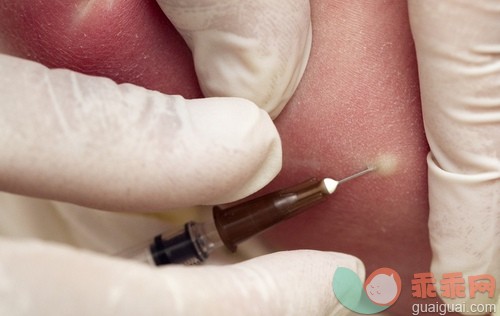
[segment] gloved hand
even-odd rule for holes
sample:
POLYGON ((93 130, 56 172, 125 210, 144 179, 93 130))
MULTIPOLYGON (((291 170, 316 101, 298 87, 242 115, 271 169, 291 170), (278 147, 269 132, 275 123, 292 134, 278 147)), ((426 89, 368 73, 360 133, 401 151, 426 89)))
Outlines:
MULTIPOLYGON (((4 149, 0 153, 0 190, 58 200, 109 210, 155 210, 199 204, 215 204, 238 199, 255 191, 271 180, 280 168, 281 155, 279 138, 268 115, 247 100, 232 98, 185 100, 178 96, 168 96, 128 84, 118 85, 108 79, 86 76, 66 70, 50 70, 38 64, 8 56, 1 56, 0 102, 0 143, 4 149)), ((293 252, 276 254, 231 267, 208 267, 196 268, 172 267, 153 269, 130 262, 75 251, 44 243, 7 241, 0 246, 0 314, 57 314, 67 312, 84 314, 193 313, 234 314, 235 310, 249 314, 339 314, 341 309, 333 295, 331 280, 337 266, 345 266, 363 275, 363 265, 352 256, 314 252, 293 252)), ((248 98, 276 116, 290 97, 299 81, 307 61, 311 40, 308 1, 273 1, 203 4, 196 2, 178 4, 164 1, 160 4, 192 49, 201 86, 206 95, 235 95, 248 98)))
MULTIPOLYGON (((433 252, 432 271, 439 280, 443 273, 462 272, 465 280, 472 275, 491 274, 496 278, 498 295, 498 283, 500 279, 500 140, 500 91, 499 86, 500 66, 500 3, 496 1, 428 1, 412 0, 409 4, 410 19, 417 51, 424 120, 426 132, 431 151, 428 157, 430 217, 429 221, 430 235, 433 252)), ((466 290, 468 304, 494 303, 496 298, 488 299, 486 295, 479 295, 471 300, 466 290)))

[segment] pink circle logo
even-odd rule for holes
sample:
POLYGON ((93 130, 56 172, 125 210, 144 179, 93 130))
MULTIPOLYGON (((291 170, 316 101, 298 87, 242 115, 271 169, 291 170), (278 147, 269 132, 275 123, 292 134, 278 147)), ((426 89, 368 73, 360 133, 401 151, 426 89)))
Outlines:
POLYGON ((400 294, 401 290, 401 279, 398 273, 394 270, 390 268, 380 268, 371 273, 367 279, 364 285, 365 290, 368 298, 375 304, 381 306, 389 306, 393 304, 398 298, 400 294))

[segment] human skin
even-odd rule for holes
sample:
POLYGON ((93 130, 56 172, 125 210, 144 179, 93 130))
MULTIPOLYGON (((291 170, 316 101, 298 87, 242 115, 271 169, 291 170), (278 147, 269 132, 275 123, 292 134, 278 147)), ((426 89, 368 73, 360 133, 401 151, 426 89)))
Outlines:
MULTIPOLYGON (((311 1, 314 39, 309 64, 296 94, 276 121, 283 143, 283 170, 266 190, 294 184, 312 176, 327 176, 339 179, 362 169, 367 165, 389 160, 396 163, 390 172, 375 172, 341 186, 331 199, 265 234, 266 243, 277 249, 293 249, 306 248, 350 253, 364 261, 368 273, 380 267, 391 267, 400 273, 403 287, 399 301, 389 311, 395 314, 408 314, 411 303, 424 303, 419 299, 411 299, 411 280, 414 273, 428 271, 431 257, 427 226, 428 211, 425 156, 428 150, 422 125, 415 54, 408 23, 406 2, 396 1, 311 1)), ((0 3, 0 47, 4 52, 38 61, 50 67, 65 67, 89 74, 105 76, 120 82, 129 82, 171 94, 180 94, 188 98, 200 97, 189 50, 153 1, 133 0, 91 2, 71 0, 65 1, 21 1, 0 3)))

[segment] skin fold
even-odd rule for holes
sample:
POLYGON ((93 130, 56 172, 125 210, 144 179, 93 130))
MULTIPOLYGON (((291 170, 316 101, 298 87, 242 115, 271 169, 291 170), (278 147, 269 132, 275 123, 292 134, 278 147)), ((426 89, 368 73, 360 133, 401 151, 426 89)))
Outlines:
MULTIPOLYGON (((313 43, 310 60, 297 92, 276 121, 283 143, 284 159, 282 172, 265 190, 271 190, 296 183, 313 176, 340 179, 365 168, 367 164, 389 163, 395 166, 387 172, 378 171, 341 185, 332 198, 303 214, 280 225, 265 235, 267 244, 276 249, 315 249, 350 253, 364 261, 368 274, 380 267, 391 267, 400 273, 403 287, 399 301, 387 312, 408 314, 412 303, 437 302, 411 298, 411 280, 414 273, 429 271, 431 255, 427 225, 428 212, 426 168, 425 157, 428 151, 422 124, 415 53, 408 22, 406 2, 395 1, 312 1, 313 43)), ((110 1, 20 1, 0 3, 0 48, 3 52, 38 61, 50 67, 65 67, 89 74, 109 77, 118 82, 129 82, 171 94, 180 94, 188 98, 201 97, 189 50, 154 1, 134 0, 110 1)))

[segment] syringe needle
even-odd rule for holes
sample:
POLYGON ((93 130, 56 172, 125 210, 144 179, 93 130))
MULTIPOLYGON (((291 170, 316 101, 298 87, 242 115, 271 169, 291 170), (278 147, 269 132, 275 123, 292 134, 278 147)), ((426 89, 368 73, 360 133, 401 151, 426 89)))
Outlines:
POLYGON ((339 184, 363 175, 376 169, 375 167, 367 167, 367 169, 338 181, 328 178, 321 179, 313 178, 293 186, 286 188, 240 203, 225 207, 217 206, 213 207, 213 220, 205 223, 189 222, 179 232, 172 234, 158 234, 154 239, 123 252, 121 256, 133 257, 155 265, 161 265, 175 263, 183 263, 190 264, 203 262, 215 248, 224 246, 233 252, 237 249, 238 244, 276 224, 299 214, 310 207, 325 200, 334 192, 339 184))
POLYGON ((351 180, 355 178, 359 177, 368 173, 376 169, 375 167, 366 167, 368 168, 364 170, 347 177, 338 181, 338 184, 340 184, 351 180))

